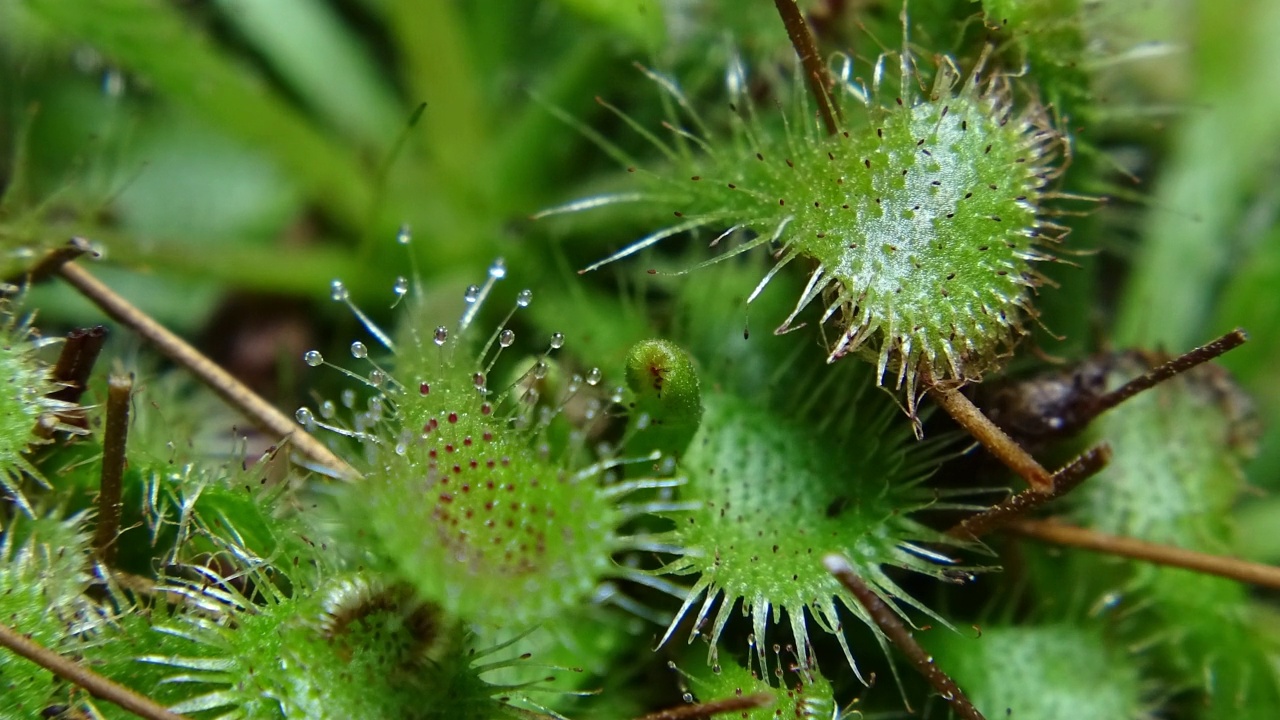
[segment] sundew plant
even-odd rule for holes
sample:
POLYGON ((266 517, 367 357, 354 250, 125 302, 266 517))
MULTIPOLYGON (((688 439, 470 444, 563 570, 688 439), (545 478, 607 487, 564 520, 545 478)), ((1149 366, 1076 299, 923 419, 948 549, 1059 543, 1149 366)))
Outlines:
POLYGON ((1138 720, 1275 717, 1280 701, 1280 392, 1280 203, 1277 199, 1280 6, 1260 0, 482 0, 0 0, 0 718, 352 718, 640 720, 893 717, 1138 720))

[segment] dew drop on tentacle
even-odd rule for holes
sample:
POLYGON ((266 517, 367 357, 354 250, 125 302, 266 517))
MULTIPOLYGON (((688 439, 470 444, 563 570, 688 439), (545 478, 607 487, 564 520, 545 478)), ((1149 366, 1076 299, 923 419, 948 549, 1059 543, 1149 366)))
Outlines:
POLYGON ((324 361, 323 355, 317 350, 312 349, 305 352, 303 357, 304 361, 308 366, 315 367, 322 365, 324 361))
POLYGON ((340 279, 333 279, 330 285, 330 296, 333 301, 344 303, 370 334, 381 344, 389 350, 394 351, 395 347, 390 335, 379 326, 351 300, 349 290, 340 279))

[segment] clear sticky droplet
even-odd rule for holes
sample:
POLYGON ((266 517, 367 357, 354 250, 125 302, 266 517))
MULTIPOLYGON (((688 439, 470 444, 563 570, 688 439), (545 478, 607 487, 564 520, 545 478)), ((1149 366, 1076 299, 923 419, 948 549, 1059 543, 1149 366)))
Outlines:
POLYGON ((481 292, 480 286, 474 284, 467 287, 464 293, 464 300, 469 304, 475 303, 479 299, 481 292))
POLYGON ((559 349, 563 347, 564 341, 564 337, 563 333, 557 332, 552 334, 550 343, 551 349, 559 349))
POLYGON ((311 410, 305 407, 301 407, 295 413, 295 418, 298 423, 305 426, 309 426, 313 424, 315 420, 314 416, 311 410))
POLYGON ((434 333, 434 343, 441 347, 448 339, 448 329, 444 326, 438 326, 434 333))
POLYGON ((546 362, 539 360, 533 367, 531 371, 533 377, 537 379, 541 379, 545 378, 548 372, 548 366, 546 362))
POLYGON ((489 277, 496 279, 501 279, 505 277, 507 271, 504 259, 500 258, 496 258, 489 268, 489 277))
POLYGON ((588 385, 594 386, 600 383, 603 376, 601 370, 598 368, 592 368, 588 373, 585 379, 588 385))
POLYGON ((324 360, 323 356, 318 350, 310 350, 305 352, 303 357, 304 361, 308 366, 315 367, 323 364, 324 360))
POLYGON ((401 225, 398 230, 396 237, 397 244, 408 245, 412 239, 411 228, 407 223, 401 225))
POLYGON ((498 341, 500 346, 504 348, 510 347, 514 343, 515 337, 514 331, 507 329, 503 329, 499 334, 498 341))
POLYGON ((320 407, 320 413, 323 418, 328 419, 332 419, 336 414, 336 407, 332 400, 324 400, 320 407))
POLYGON ((517 295, 516 302, 519 307, 526 307, 531 303, 532 295, 532 291, 528 289, 523 289, 517 295))
POLYGON ((344 301, 349 298, 349 291, 341 280, 336 279, 331 282, 330 291, 331 289, 331 299, 338 302, 344 301))
POLYGON ((409 289, 409 279, 403 276, 400 276, 396 278, 393 288, 394 293, 399 297, 406 295, 409 289))
POLYGON ((367 347, 361 341, 353 341, 350 347, 350 351, 352 356, 357 359, 363 359, 367 357, 367 347))
POLYGON ((376 369, 369 372, 368 379, 370 384, 376 387, 380 387, 386 380, 386 375, 383 371, 376 369))
POLYGON ((356 394, 354 390, 348 388, 343 390, 340 397, 341 402, 343 406, 349 409, 354 408, 356 399, 356 394))
POLYGON ((692 693, 686 692, 682 694, 682 699, 686 704, 690 704, 694 702, 694 697, 692 693))

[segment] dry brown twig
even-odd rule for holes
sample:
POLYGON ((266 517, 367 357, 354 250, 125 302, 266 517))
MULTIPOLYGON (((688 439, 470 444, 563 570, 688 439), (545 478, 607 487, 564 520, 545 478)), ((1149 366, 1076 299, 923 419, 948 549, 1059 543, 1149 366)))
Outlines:
POLYGON ((106 411, 106 422, 103 435, 103 450, 99 492, 97 501, 98 511, 93 543, 94 548, 102 562, 109 567, 114 563, 121 511, 121 500, 125 467, 130 410, 134 382, 132 375, 114 375, 109 378, 106 411))
POLYGON ((185 720, 184 716, 176 714, 151 700, 90 670, 75 662, 44 647, 5 624, 0 623, 0 645, 52 672, 59 677, 86 690, 96 697, 106 700, 146 720, 185 720))
POLYGON ((700 720, 732 712, 756 709, 771 706, 774 702, 773 694, 761 692, 748 695, 738 696, 701 703, 675 707, 642 716, 635 720, 700 720))
POLYGON ((951 706, 956 715, 965 720, 986 720, 953 680, 934 662, 933 657, 922 648, 899 618, 896 612, 861 580, 844 557, 838 554, 830 554, 823 558, 824 567, 851 592, 864 607, 871 618, 889 640, 951 706))
POLYGON ((301 456, 336 477, 353 481, 360 477, 358 472, 295 422, 193 347, 113 291, 86 270, 70 261, 92 251, 86 241, 76 239, 66 248, 55 251, 41 260, 29 274, 33 278, 57 274, 97 305, 108 315, 155 345, 161 352, 185 368, 254 423, 278 439, 287 439, 301 456))
POLYGON ((1231 557, 1208 554, 1167 545, 1148 542, 1128 537, 1111 535, 1050 520, 1016 519, 1007 523, 1003 529, 1007 532, 1044 542, 1073 547, 1169 566, 1181 568, 1280 590, 1280 567, 1247 561, 1231 557))

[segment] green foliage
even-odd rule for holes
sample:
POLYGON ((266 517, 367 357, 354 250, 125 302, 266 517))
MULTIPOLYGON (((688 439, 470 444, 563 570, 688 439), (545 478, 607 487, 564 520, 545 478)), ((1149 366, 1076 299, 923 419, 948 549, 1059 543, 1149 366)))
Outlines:
POLYGON ((0 485, 28 515, 33 511, 22 488, 23 477, 30 477, 40 484, 48 484, 25 455, 31 446, 40 442, 35 433, 38 425, 50 426, 56 423, 53 413, 66 406, 46 396, 57 388, 49 378, 49 369, 36 358, 31 318, 17 315, 10 301, 0 301, 0 372, 6 380, 0 395, 0 485))
MULTIPOLYGON (((7 528, 0 546, 0 617, 25 619, 24 632, 39 644, 65 652, 76 650, 81 636, 92 633, 103 620, 102 613, 83 595, 90 577, 79 563, 88 540, 80 517, 65 519, 54 516, 18 520, 7 528)), ((60 692, 56 679, 50 672, 7 652, 0 655, 0 690, 4 691, 6 717, 32 717, 56 700, 60 692)))
POLYGON ((1133 655, 1109 645, 1099 633, 1064 623, 1019 626, 984 626, 979 637, 937 633, 929 635, 931 649, 940 667, 946 667, 974 703, 987 717, 1036 718, 1046 720, 1066 720, 1086 717, 1101 720, 1134 720, 1150 716, 1148 692, 1143 686, 1139 664, 1133 655))
MULTIPOLYGON (((1270 718, 1280 703, 1280 617, 1273 598, 1234 581, 1082 552, 1049 552, 997 536, 961 544, 945 528, 1021 485, 968 452, 946 420, 916 404, 930 385, 1000 381, 1104 348, 1145 342, 1143 351, 1105 357, 1112 387, 1168 351, 1246 322, 1256 340, 1227 360, 1271 426, 1252 465, 1253 419, 1230 378, 1204 370, 1129 401, 1044 457, 1066 455, 1087 439, 1112 445, 1113 465, 1048 510, 1081 526, 1207 552, 1277 559, 1276 502, 1249 499, 1280 476, 1274 292, 1277 206, 1271 187, 1278 15, 1268 2, 1206 3, 1192 23, 1183 4, 1041 0, 801 2, 828 70, 837 132, 828 133, 773 3, 696 0, 276 1, 30 0, 0 4, 0 266, 10 284, 69 235, 92 238, 115 264, 92 271, 256 384, 363 475, 342 484, 297 461, 292 441, 263 436, 118 331, 78 407, 50 399, 53 337, 100 318, 55 281, 4 302, 0 354, 0 621, 90 669, 193 718, 628 718, 668 707, 765 691, 776 701, 744 718, 895 716, 905 700, 925 717, 947 717, 947 705, 894 666, 887 640, 820 559, 840 552, 990 718, 1270 718), (103 459, 101 376, 120 367, 138 373, 114 561, 91 546, 103 459), (506 275, 528 284, 505 319, 493 302, 506 275), (692 659, 661 645, 675 637, 709 641, 692 659)), ((0 716, 127 717, 126 712, 0 649, 0 716)))
POLYGON ((696 698, 703 701, 746 696, 762 692, 773 697, 771 704, 761 708, 745 712, 740 716, 753 720, 766 720, 770 718, 782 718, 838 720, 844 716, 836 705, 830 682, 809 668, 794 667, 790 672, 783 672, 781 661, 774 664, 777 669, 773 680, 767 680, 754 670, 731 662, 725 665, 706 666, 694 661, 691 665, 692 671, 688 675, 689 684, 696 698))

